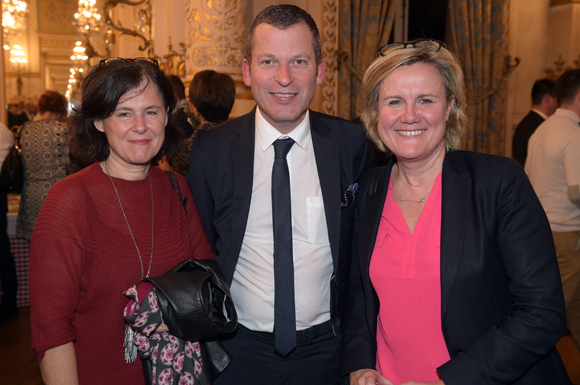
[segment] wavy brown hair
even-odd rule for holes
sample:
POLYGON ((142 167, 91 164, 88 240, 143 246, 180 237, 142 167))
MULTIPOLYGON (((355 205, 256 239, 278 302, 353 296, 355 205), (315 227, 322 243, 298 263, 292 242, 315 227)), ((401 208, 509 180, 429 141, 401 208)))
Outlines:
POLYGON ((168 122, 165 128, 165 140, 158 154, 153 159, 153 163, 165 155, 169 161, 174 158, 180 151, 184 141, 184 132, 173 123, 172 113, 176 104, 176 99, 171 83, 160 69, 155 61, 146 58, 130 59, 115 58, 103 60, 100 65, 91 69, 83 82, 82 89, 82 100, 81 104, 73 108, 73 114, 70 121, 71 139, 71 152, 85 164, 89 164, 107 159, 110 150, 106 135, 96 129, 94 122, 108 118, 113 114, 121 97, 128 92, 137 88, 141 89, 152 83, 156 86, 167 110, 168 122))

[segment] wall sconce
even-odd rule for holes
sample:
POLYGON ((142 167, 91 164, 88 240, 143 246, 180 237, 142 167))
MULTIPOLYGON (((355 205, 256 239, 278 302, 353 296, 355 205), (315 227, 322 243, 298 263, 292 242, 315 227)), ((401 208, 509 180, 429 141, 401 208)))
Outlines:
POLYGON ((21 96, 22 89, 23 83, 21 75, 27 63, 26 54, 18 44, 13 46, 14 49, 10 51, 10 61, 17 75, 17 91, 19 96, 21 96))
POLYGON ((113 29, 120 32, 120 35, 128 35, 143 39, 143 44, 137 48, 141 51, 145 51, 152 43, 151 33, 152 19, 151 21, 152 8, 150 0, 111 0, 105 4, 105 22, 113 29), (120 4, 124 4, 135 7, 134 14, 135 20, 134 24, 135 30, 128 29, 123 27, 120 22, 117 25, 113 20, 111 14, 114 8, 120 4))

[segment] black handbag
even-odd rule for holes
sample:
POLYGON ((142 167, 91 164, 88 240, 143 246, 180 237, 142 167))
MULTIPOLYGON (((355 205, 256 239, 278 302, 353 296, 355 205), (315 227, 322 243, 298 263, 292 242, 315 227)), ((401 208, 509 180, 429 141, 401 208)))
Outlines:
MULTIPOLYGON (((229 288, 215 260, 204 260, 188 259, 167 272, 161 276, 145 278, 143 282, 151 282, 156 289, 158 302, 163 319, 171 334, 186 340, 199 341, 206 366, 209 371, 210 380, 215 379, 231 362, 232 358, 222 345, 215 337, 235 331, 237 324, 237 314, 230 293, 229 288)), ((142 365, 147 381, 147 385, 151 383, 150 375, 152 368, 151 361, 142 360, 142 365)))
POLYGON ((159 306, 165 323, 172 334, 185 340, 196 341, 202 340, 233 332, 237 326, 237 314, 230 293, 229 288, 215 260, 204 260, 188 259, 161 276, 146 278, 144 280, 152 283, 157 292, 159 306))
POLYGON ((24 174, 23 166, 21 156, 21 151, 19 143, 19 136, 20 132, 18 132, 13 146, 10 150, 3 162, 0 172, 0 188, 7 193, 13 192, 14 193, 21 193, 23 184, 24 174))

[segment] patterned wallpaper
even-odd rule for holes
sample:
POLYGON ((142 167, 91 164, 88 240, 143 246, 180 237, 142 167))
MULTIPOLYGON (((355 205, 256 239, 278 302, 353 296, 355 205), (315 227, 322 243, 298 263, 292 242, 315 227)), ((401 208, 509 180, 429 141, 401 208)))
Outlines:
POLYGON ((74 15, 78 8, 78 0, 38 0, 38 19, 39 30, 42 32, 67 33, 75 33, 75 28, 72 24, 74 17, 74 15))

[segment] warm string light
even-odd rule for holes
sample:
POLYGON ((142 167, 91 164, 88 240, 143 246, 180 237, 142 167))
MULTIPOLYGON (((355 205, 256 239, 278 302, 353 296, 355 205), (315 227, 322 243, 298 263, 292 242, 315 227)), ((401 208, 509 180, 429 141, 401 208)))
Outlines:
POLYGON ((73 55, 71 55, 71 59, 75 62, 74 66, 70 68, 70 74, 68 82, 67 89, 65 96, 70 99, 75 88, 78 88, 82 79, 84 68, 83 68, 86 64, 88 57, 86 54, 86 49, 81 41, 77 41, 73 50, 73 55))

